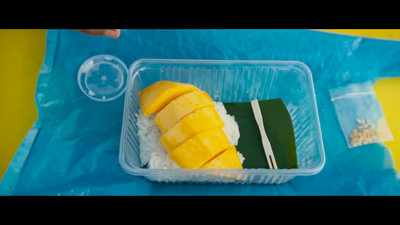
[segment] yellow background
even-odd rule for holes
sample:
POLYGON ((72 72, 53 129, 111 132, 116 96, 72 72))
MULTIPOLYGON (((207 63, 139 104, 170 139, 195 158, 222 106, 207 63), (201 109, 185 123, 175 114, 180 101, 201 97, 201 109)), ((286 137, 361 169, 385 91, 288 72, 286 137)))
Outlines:
MULTIPOLYGON (((0 177, 2 177, 20 144, 28 131, 36 120, 38 115, 34 99, 35 89, 39 71, 45 54, 45 44, 46 30, 0 30, 0 177)), ((395 116, 400 114, 400 98, 395 98, 400 95, 400 78, 395 79, 381 80, 374 86, 385 113, 396 142, 385 143, 391 149, 395 162, 395 168, 400 172, 400 116, 395 116)), ((400 39, 400 30, 324 30, 330 32, 338 32, 346 34, 389 39, 400 39)))
POLYGON ((23 139, 31 127, 38 117, 34 96, 38 75, 45 53, 45 44, 46 30, 0 30, 0 177, 2 177, 23 139))

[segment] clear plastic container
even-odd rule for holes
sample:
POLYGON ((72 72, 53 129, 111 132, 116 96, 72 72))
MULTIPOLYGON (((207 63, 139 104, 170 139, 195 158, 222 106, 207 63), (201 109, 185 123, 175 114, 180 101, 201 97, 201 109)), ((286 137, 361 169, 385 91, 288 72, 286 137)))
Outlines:
POLYGON ((102 55, 104 54, 94 56, 88 59, 83 63, 78 72, 78 83, 80 88, 85 95, 93 100, 101 102, 106 102, 114 100, 119 97, 125 92, 127 76, 128 70, 126 66, 121 60, 114 56, 110 55, 102 55))
POLYGON ((121 137, 119 161, 123 169, 130 174, 138 176, 143 176, 152 181, 161 182, 218 183, 237 183, 278 184, 286 182, 297 176, 307 176, 314 175, 321 171, 325 163, 325 156, 315 96, 311 71, 305 64, 295 61, 249 61, 227 60, 184 60, 162 59, 144 59, 134 62, 130 67, 125 98, 125 104, 121 137), (291 116, 293 122, 297 149, 298 169, 279 169, 275 170, 265 169, 206 169, 156 170, 141 167, 139 152, 138 130, 135 113, 139 111, 139 92, 158 80, 166 80, 178 82, 190 83, 207 92, 215 101, 230 102, 249 102, 254 99, 261 100, 279 98, 283 100, 291 116), (227 177, 234 177, 237 179, 231 179, 227 177))

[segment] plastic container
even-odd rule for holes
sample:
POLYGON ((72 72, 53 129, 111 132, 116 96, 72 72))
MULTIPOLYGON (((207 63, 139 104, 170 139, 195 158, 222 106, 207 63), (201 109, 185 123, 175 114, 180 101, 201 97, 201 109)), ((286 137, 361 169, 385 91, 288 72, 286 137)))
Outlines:
POLYGON ((305 64, 295 61, 249 61, 227 60, 187 60, 153 59, 143 59, 135 62, 130 67, 125 98, 125 104, 121 137, 119 161, 123 169, 130 174, 145 177, 151 181, 162 182, 219 183, 237 183, 278 184, 286 182, 297 176, 308 176, 316 174, 321 171, 325 163, 325 156, 316 102, 311 71, 305 64), (263 169, 206 169, 157 170, 140 167, 139 146, 135 113, 139 111, 139 94, 142 89, 159 80, 166 80, 178 82, 190 83, 207 92, 215 101, 230 102, 249 102, 254 99, 261 100, 279 98, 283 100, 291 116, 294 127, 297 150, 297 156, 299 169, 279 169, 275 170, 263 169))
POLYGON ((78 72, 78 83, 81 90, 86 96, 93 100, 101 102, 106 102, 114 100, 121 96, 125 92, 128 70, 125 64, 121 60, 114 56, 110 55, 102 55, 104 54, 94 56, 86 60, 81 66, 78 72))

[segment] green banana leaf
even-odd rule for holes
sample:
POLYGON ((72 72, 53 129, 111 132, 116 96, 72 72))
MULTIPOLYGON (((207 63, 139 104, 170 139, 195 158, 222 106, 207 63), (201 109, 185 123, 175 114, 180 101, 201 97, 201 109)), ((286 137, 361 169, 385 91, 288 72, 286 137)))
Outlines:
MULTIPOLYGON (((298 168, 294 131, 292 121, 289 113, 282 99, 272 99, 259 101, 261 112, 266 133, 271 144, 277 165, 278 169, 294 169, 298 168)), ((224 103, 227 113, 234 116, 238 124, 240 133, 240 137, 236 149, 246 158, 243 164, 243 168, 248 169, 257 169, 264 168, 269 169, 267 161, 262 144, 261 135, 253 113, 250 101, 243 103, 224 103)))

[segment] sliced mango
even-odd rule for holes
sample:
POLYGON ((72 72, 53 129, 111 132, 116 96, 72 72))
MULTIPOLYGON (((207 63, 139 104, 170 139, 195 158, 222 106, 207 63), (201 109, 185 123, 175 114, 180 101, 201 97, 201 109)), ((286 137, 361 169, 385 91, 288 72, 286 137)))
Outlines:
POLYGON ((178 97, 184 94, 194 91, 199 90, 198 88, 190 84, 166 81, 159 81, 152 84, 146 88, 141 91, 139 95, 140 96, 139 101, 140 106, 143 113, 146 116, 159 111, 163 109, 166 105, 178 97))
POLYGON ((171 152, 180 145, 186 141, 190 138, 208 129, 216 127, 225 127, 224 123, 215 109, 211 107, 206 107, 195 111, 186 116, 177 123, 174 126, 161 136, 160 141, 161 143, 167 151, 171 152))
POLYGON ((230 143, 224 132, 221 127, 217 127, 202 132, 194 136, 188 140, 172 151, 172 152, 169 156, 170 159, 178 164, 181 168, 194 169, 198 169, 219 154, 225 150, 230 147, 230 143))
POLYGON ((235 146, 231 146, 225 151, 201 167, 203 169, 243 169, 242 165, 238 156, 237 151, 235 146))
POLYGON ((180 120, 187 115, 196 110, 201 108, 208 107, 215 107, 214 103, 210 96, 204 91, 195 91, 183 95, 179 97, 172 101, 165 107, 156 115, 154 120, 163 135, 165 133, 171 128, 180 120))

